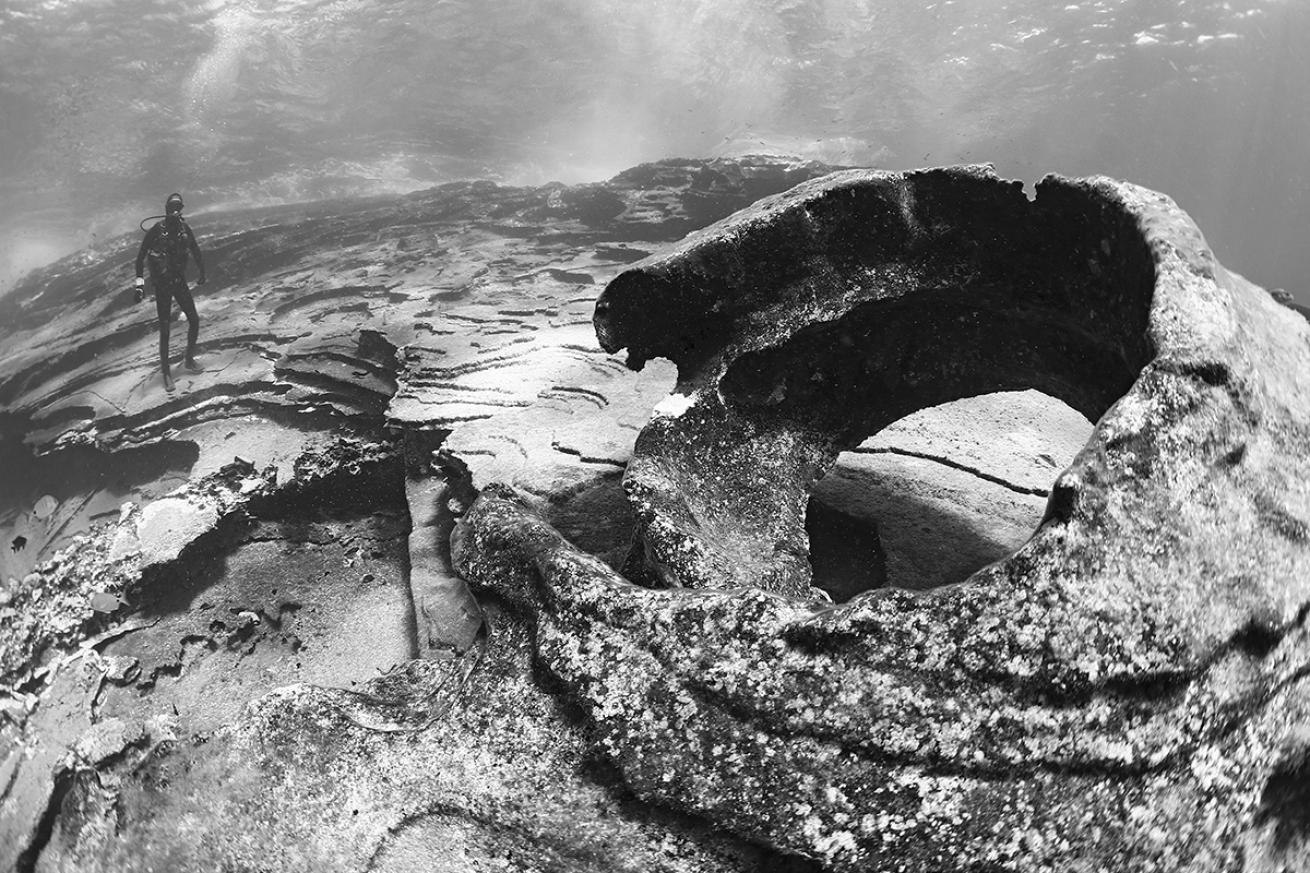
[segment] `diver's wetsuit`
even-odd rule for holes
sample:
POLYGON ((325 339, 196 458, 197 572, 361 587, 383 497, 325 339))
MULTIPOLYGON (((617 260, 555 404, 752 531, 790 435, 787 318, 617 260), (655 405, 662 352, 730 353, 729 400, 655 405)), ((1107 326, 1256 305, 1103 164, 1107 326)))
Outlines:
POLYGON ((167 378, 169 374, 168 355, 172 300, 176 300, 188 320, 188 335, 186 361, 192 365, 199 328, 199 319, 185 275, 188 253, 194 257, 200 276, 200 283, 204 282, 204 268, 201 253, 192 231, 180 215, 167 217, 150 228, 140 246, 135 263, 136 277, 142 277, 144 265, 149 261, 159 323, 161 368, 167 378))

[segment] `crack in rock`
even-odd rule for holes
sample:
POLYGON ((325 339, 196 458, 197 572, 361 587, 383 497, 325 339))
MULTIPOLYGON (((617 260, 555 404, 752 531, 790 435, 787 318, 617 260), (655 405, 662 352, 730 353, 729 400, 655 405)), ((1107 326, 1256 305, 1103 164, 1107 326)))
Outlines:
POLYGON ((977 468, 954 461, 950 458, 896 447, 868 447, 858 446, 850 450, 862 454, 892 454, 923 459, 955 469, 1021 494, 1028 494, 1044 497, 1048 496, 1049 490, 1016 484, 977 468))

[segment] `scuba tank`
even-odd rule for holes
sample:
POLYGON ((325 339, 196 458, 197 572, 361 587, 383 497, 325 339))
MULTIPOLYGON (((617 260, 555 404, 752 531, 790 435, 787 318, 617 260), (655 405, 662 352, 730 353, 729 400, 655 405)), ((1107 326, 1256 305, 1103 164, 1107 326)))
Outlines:
POLYGON ((152 287, 161 282, 168 282, 185 276, 187 253, 183 247, 185 243, 181 235, 181 231, 189 232, 181 215, 184 206, 182 196, 175 192, 168 197, 165 203, 165 215, 153 215, 142 219, 138 224, 139 228, 149 236, 152 230, 157 232, 149 249, 145 252, 148 278, 146 284, 152 287), (159 219, 166 219, 148 230, 145 224, 159 219), (175 215, 178 221, 170 222, 166 220, 175 215))
MULTIPOLYGON (((144 272, 144 285, 138 289, 134 289, 133 293, 141 295, 135 298, 135 302, 138 303, 144 298, 152 295, 154 290, 154 273, 153 269, 149 269, 144 272)), ((141 219, 138 224, 139 229, 144 233, 149 231, 145 224, 167 217, 161 215, 154 215, 141 219)))
MULTIPOLYGON (((142 289, 142 297, 149 297, 153 295, 157 278, 165 273, 167 269, 166 259, 161 252, 153 250, 147 251, 146 264, 147 268, 144 272, 144 285, 142 289)), ((140 220, 138 224, 139 229, 144 233, 148 232, 148 223, 167 218, 167 215, 152 215, 140 220)))
MULTIPOLYGON (((183 244, 177 234, 176 228, 165 227, 153 246, 147 250, 146 258, 148 282, 159 281, 172 272, 185 270, 185 254, 180 255, 180 263, 174 263, 179 257, 176 249, 183 244)), ((138 226, 144 232, 149 233, 146 223, 168 218, 168 215, 154 215, 142 219, 138 226)), ((184 222, 179 215, 178 220, 184 222)))

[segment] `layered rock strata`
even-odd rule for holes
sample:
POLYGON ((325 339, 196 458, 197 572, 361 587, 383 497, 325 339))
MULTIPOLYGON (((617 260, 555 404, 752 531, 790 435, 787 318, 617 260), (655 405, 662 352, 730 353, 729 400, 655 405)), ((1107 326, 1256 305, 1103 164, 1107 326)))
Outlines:
POLYGON ((618 276, 599 298, 594 322, 606 350, 628 349, 631 367, 662 356, 678 364, 678 386, 639 435, 623 480, 640 532, 628 579, 570 544, 506 489, 486 489, 457 531, 456 562, 462 574, 535 614, 538 658, 586 713, 598 746, 640 797, 706 817, 739 834, 844 870, 1149 869, 1298 869, 1310 856, 1305 793, 1310 717, 1310 324, 1217 262, 1195 226, 1168 197, 1114 180, 1046 178, 1032 198, 982 167, 903 174, 850 171, 803 184, 746 210, 618 276), (840 451, 923 406, 994 391, 1037 388, 1096 422, 1091 438, 1053 485, 1040 528, 1022 548, 958 584, 916 593, 885 587, 828 608, 812 587, 804 520, 809 493, 840 451))
POLYGON ((481 633, 483 611, 448 565, 449 526, 488 475, 507 482, 587 547, 623 559, 632 525, 617 485, 634 436, 673 378, 667 371, 637 377, 595 345, 590 325, 595 290, 635 260, 764 195, 827 171, 817 164, 748 160, 649 164, 594 185, 509 188, 487 183, 455 183, 402 198, 290 206, 193 218, 211 280, 197 291, 203 373, 178 373, 179 391, 164 392, 155 361, 153 306, 132 306, 129 287, 138 236, 111 241, 32 276, 0 303, 0 527, 0 868, 354 869, 403 861, 423 834, 445 834, 451 856, 483 864, 506 856, 595 859, 598 868, 641 862, 647 868, 752 869, 763 851, 659 812, 631 808, 611 779, 587 777, 585 746, 532 676, 525 634, 512 616, 491 643, 481 633), (332 736, 306 735, 299 753, 262 732, 284 707, 304 704, 342 729, 332 736), (348 745, 393 746, 400 761, 416 733, 427 745, 404 793, 348 745), (337 762, 333 783, 281 784, 268 773, 298 774, 287 755, 337 762), (300 691, 267 700, 269 718, 256 726, 242 709, 275 688, 301 681, 300 691), (443 683, 445 664, 469 664, 465 650, 485 671, 443 683), (577 789, 551 805, 534 807, 544 783, 577 789), (313 804, 342 810, 345 818, 304 816, 313 804), (543 841, 570 814, 580 825, 543 841), (258 818, 262 849, 246 845, 258 818), (482 742, 489 721, 505 729, 482 742))

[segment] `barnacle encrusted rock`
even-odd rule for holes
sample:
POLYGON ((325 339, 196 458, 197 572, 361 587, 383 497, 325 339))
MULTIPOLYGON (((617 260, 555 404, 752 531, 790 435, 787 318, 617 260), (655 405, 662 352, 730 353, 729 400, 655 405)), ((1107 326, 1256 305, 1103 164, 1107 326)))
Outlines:
POLYGON ((662 356, 678 364, 679 384, 639 436, 623 482, 639 522, 632 583, 561 538, 507 489, 487 488, 456 531, 454 557, 464 576, 536 611, 539 660, 586 709, 600 747, 641 797, 695 812, 750 838, 847 870, 1144 869, 1298 869, 1310 858, 1304 779, 1310 747, 1310 323, 1217 262, 1193 222, 1166 196, 1110 179, 1043 179, 1032 200, 984 167, 908 173, 840 172, 765 200, 619 275, 599 298, 594 323, 606 350, 628 349, 632 367, 662 356), (809 492, 840 451, 917 409, 981 393, 1029 388, 1058 397, 1096 423, 1090 441, 1055 483, 1041 527, 1015 555, 979 570, 966 583, 919 593, 879 588, 836 608, 815 602, 803 519, 809 492))

